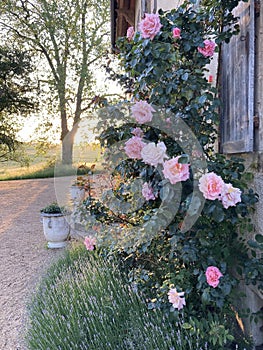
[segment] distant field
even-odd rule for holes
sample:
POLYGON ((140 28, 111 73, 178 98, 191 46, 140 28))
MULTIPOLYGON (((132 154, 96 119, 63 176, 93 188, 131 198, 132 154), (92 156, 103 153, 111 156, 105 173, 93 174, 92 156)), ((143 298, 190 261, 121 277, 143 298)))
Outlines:
MULTIPOLYGON (((38 154, 37 151, 36 145, 28 144, 25 146, 24 155, 28 161, 29 166, 22 166, 17 162, 11 161, 0 163, 0 180, 18 179, 27 178, 51 177, 54 176, 54 167, 60 163, 61 155, 61 147, 58 145, 53 145, 43 154, 38 154)), ((81 165, 85 165, 88 167, 96 163, 95 171, 101 171, 102 169, 100 161, 101 159, 101 150, 99 145, 82 144, 74 147, 73 161, 76 168, 81 165)), ((64 168, 66 174, 70 168, 64 168)))

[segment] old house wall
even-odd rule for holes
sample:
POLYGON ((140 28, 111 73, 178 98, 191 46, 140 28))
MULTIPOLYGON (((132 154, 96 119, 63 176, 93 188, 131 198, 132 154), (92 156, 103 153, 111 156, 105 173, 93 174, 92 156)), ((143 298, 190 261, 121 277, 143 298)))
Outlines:
MULTIPOLYGON (((256 230, 256 234, 263 234, 263 3, 260 10, 260 0, 253 0, 255 11, 255 33, 255 64, 254 81, 252 81, 254 91, 249 96, 250 102, 253 98, 254 106, 254 122, 253 126, 254 130, 252 153, 250 147, 250 152, 241 154, 242 151, 237 149, 238 156, 242 156, 246 161, 247 167, 254 172, 254 179, 253 186, 255 190, 259 195, 259 199, 253 219, 256 230)), ((138 24, 143 17, 144 13, 151 13, 157 11, 161 8, 167 10, 178 7, 185 0, 135 0, 135 28, 138 29, 138 24)), ((252 286, 248 287, 243 284, 242 289, 246 291, 247 296, 241 308, 249 308, 253 312, 263 311, 263 295, 256 286, 252 286)), ((263 350, 263 322, 262 320, 257 323, 251 322, 247 319, 243 319, 246 334, 252 334, 256 347, 255 349, 263 350)), ((210 66, 208 74, 213 76, 213 81, 216 81, 218 62, 218 58, 214 57, 210 66)), ((235 98, 238 100, 238 103, 242 103, 242 91, 237 89, 235 98)), ((246 44, 250 39, 251 32, 247 29, 246 44)), ((229 101, 229 91, 225 96, 229 101)), ((230 80, 229 90, 232 89, 230 80)), ((247 238, 254 238, 254 234, 247 238)), ((244 81, 245 86, 249 81, 244 81)), ((239 40, 243 40, 241 35, 239 40)), ((231 104, 231 101, 226 102, 231 104)))
MULTIPOLYGON (((263 3, 260 7, 260 1, 255 1, 256 40, 255 69, 255 120, 254 124, 255 130, 254 134, 255 136, 255 149, 253 166, 255 175, 254 182, 255 191, 259 194, 259 201, 256 207, 255 217, 256 233, 263 235, 263 3)), ((263 292, 261 292, 255 287, 251 287, 250 290, 251 298, 248 298, 248 304, 253 311, 261 311, 261 316, 263 313, 263 292)), ((253 335, 256 345, 260 346, 260 349, 263 349, 263 319, 257 324, 248 324, 246 325, 253 335)))
MULTIPOLYGON (((256 205, 256 210, 253 218, 256 233, 247 238, 254 238, 255 234, 259 234, 263 235, 263 4, 260 8, 260 2, 255 0, 255 77, 254 81, 255 87, 254 106, 254 152, 241 155, 245 158, 247 166, 254 174, 253 186, 255 191, 259 196, 259 201, 256 205)), ((248 308, 249 307, 252 312, 259 312, 263 315, 263 293, 255 286, 243 286, 247 295, 246 299, 244 302, 248 308)), ((244 319, 244 324, 246 332, 252 335, 257 349, 263 349, 263 320, 261 320, 257 323, 244 319)))

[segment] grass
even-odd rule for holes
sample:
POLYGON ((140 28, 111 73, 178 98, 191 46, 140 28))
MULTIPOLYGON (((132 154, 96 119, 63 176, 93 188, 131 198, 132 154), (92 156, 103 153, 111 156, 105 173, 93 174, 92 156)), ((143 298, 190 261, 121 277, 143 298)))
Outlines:
POLYGON ((22 165, 14 161, 9 161, 1 164, 0 171, 0 180, 13 180, 28 179, 41 178, 54 177, 54 172, 56 176, 63 176, 79 174, 84 174, 88 171, 84 170, 77 170, 79 166, 85 164, 89 169, 96 162, 95 172, 99 172, 102 171, 102 167, 100 163, 100 147, 97 145, 83 145, 75 146, 73 158, 74 162, 73 167, 69 166, 62 166, 59 162, 61 145, 52 145, 47 149, 46 153, 39 154, 37 151, 37 146, 33 144, 24 144, 23 157, 28 161, 28 165, 22 165))

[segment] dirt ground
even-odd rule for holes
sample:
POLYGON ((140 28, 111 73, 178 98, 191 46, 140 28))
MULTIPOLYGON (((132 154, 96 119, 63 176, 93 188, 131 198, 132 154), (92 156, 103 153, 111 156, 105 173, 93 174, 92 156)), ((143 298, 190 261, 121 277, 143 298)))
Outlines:
POLYGON ((41 179, 37 180, 6 181, 0 183, 0 290, 0 350, 27 350, 23 344, 23 327, 25 319, 26 304, 30 298, 39 279, 53 260, 58 258, 63 252, 63 249, 47 249, 39 213, 40 209, 56 199, 54 188, 54 179, 41 179))

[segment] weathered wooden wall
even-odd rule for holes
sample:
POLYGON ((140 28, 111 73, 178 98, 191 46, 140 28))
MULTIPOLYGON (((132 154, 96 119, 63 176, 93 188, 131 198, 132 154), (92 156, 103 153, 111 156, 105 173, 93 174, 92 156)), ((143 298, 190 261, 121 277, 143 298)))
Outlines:
POLYGON ((224 153, 233 153, 252 152, 254 149, 254 127, 253 123, 254 113, 254 78, 255 56, 255 29, 254 6, 254 1, 246 2, 241 2, 235 10, 234 14, 239 17, 240 34, 231 38, 230 44, 226 44, 222 46, 221 67, 221 97, 223 104, 221 112, 221 151, 224 153))
MULTIPOLYGON (((256 19, 256 59, 255 82, 255 114, 256 120, 255 118, 256 123, 255 125, 256 129, 255 138, 255 147, 259 152, 263 152, 263 2, 260 6, 260 1, 256 1, 255 13, 256 19)), ((260 164, 260 168, 263 173, 263 164, 260 164)), ((260 159, 260 163, 263 163, 263 156, 261 161, 260 159)))

